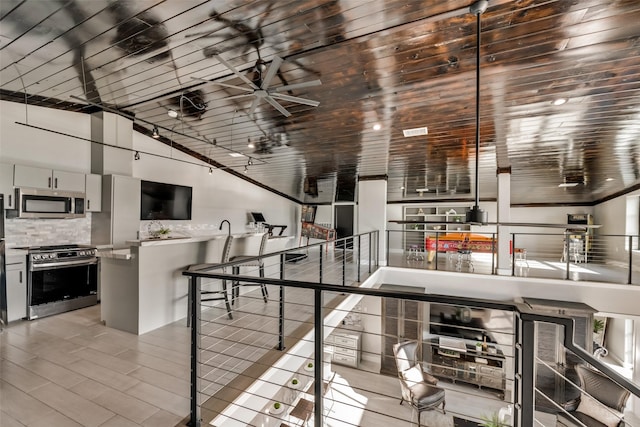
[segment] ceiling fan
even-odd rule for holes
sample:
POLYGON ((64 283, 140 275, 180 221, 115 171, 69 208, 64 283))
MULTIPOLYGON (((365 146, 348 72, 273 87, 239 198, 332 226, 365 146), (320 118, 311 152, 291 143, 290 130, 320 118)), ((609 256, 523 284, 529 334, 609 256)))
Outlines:
MULTIPOLYGON (((496 222, 488 222, 488 213, 479 207, 479 152, 480 130, 480 58, 481 24, 481 16, 486 10, 488 6, 488 0, 478 0, 470 5, 469 11, 477 17, 476 39, 477 43, 476 52, 476 61, 475 126, 476 130, 475 147, 475 201, 474 205, 470 210, 466 212, 466 220, 462 223, 474 225, 495 225, 515 227, 530 227, 553 228, 560 228, 570 230, 585 230, 602 227, 601 225, 585 224, 560 224, 538 223, 496 222)), ((390 222, 401 224, 429 224, 436 225, 459 224, 462 222, 429 221, 391 220, 390 222)))
POLYGON ((238 86, 225 83, 192 77, 192 79, 202 81, 224 87, 235 89, 246 93, 238 95, 232 96, 225 99, 231 99, 254 98, 247 112, 252 117, 255 110, 262 100, 266 101, 287 118, 292 114, 277 101, 287 101, 311 106, 315 107, 319 105, 319 101, 298 97, 283 93, 291 90, 321 85, 323 83, 318 79, 305 82, 283 85, 285 86, 270 87, 272 80, 279 71, 280 66, 283 62, 282 58, 275 55, 269 67, 260 59, 256 62, 253 80, 251 80, 241 73, 218 53, 211 54, 228 68, 233 74, 247 84, 249 87, 238 86))

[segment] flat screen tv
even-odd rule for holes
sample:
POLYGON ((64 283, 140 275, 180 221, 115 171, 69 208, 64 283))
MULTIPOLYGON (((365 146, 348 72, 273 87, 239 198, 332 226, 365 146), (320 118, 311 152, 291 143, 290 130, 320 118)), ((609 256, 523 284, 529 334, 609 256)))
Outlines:
POLYGON ((140 220, 190 220, 192 216, 192 187, 148 181, 141 181, 141 205, 140 220))
POLYGON ((262 213, 258 212, 251 212, 252 217, 254 222, 259 223, 265 223, 266 221, 266 220, 262 213))

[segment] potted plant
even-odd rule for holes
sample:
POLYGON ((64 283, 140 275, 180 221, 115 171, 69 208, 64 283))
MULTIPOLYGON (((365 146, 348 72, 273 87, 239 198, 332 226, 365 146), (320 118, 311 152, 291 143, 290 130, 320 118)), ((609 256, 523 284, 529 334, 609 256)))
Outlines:
POLYGON ((301 385, 299 380, 298 379, 298 378, 293 377, 289 383, 289 387, 293 389, 297 389, 300 388, 301 385))
POLYGON ((304 370, 308 372, 310 372, 314 370, 314 364, 313 362, 309 362, 304 366, 304 370))
POLYGON ((509 426, 506 423, 502 422, 498 413, 496 412, 495 412, 488 416, 485 416, 487 415, 481 417, 483 422, 478 425, 485 427, 505 427, 509 426))
POLYGON ((281 402, 275 401, 271 406, 269 412, 272 414, 276 415, 282 413, 284 410, 284 406, 281 402))
POLYGON ((161 227, 161 228, 155 231, 154 232, 154 237, 159 238, 167 238, 169 235, 171 231, 169 228, 161 227))

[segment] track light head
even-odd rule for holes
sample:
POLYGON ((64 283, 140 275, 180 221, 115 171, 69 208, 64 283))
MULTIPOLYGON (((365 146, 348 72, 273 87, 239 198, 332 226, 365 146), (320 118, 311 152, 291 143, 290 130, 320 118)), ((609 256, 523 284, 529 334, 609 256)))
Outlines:
POLYGON ((246 164, 244 168, 244 173, 247 174, 248 172, 248 167, 246 164))
POLYGON ((159 131, 157 126, 154 126, 153 129, 152 133, 152 137, 156 139, 160 137, 159 131))
POLYGON ((211 175, 213 172, 213 170, 210 166, 209 168, 209 174, 211 175))
POLYGON ((140 155, 139 151, 136 151, 134 155, 134 160, 140 160, 140 155))

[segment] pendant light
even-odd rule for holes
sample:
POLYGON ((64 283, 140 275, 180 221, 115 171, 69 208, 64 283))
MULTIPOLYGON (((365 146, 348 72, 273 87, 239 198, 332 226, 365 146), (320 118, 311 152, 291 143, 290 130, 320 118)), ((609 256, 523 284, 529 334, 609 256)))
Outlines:
POLYGON ((488 4, 488 0, 478 0, 470 6, 470 12, 477 16, 477 38, 476 61, 476 115, 475 120, 476 124, 475 159, 475 205, 466 214, 466 222, 471 223, 487 224, 488 220, 488 213, 479 208, 479 152, 480 130, 480 117, 479 113, 480 107, 480 48, 481 26, 481 15, 487 8, 488 4))

